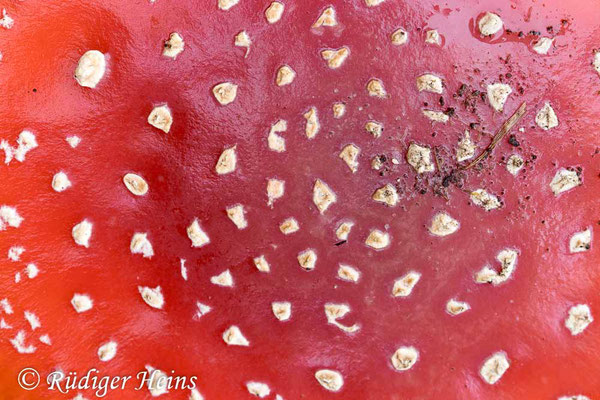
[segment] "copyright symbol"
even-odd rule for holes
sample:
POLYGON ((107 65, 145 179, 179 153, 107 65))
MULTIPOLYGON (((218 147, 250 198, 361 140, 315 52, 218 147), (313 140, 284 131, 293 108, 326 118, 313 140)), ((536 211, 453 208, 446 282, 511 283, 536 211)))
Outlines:
POLYGON ((18 376, 18 384, 25 390, 30 391, 34 389, 39 385, 40 381, 40 375, 35 369, 31 368, 25 368, 21 370, 18 376))

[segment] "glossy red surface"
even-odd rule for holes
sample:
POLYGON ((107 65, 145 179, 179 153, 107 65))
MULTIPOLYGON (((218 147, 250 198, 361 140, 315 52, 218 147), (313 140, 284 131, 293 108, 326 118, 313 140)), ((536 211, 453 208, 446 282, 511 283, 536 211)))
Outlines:
MULTIPOLYGON (((198 378, 198 388, 207 400, 250 398, 244 383, 250 380, 264 382, 285 399, 550 399, 577 394, 600 398, 600 325, 595 321, 580 336, 572 336, 563 324, 570 306, 585 302, 600 319, 600 251, 596 238, 589 252, 569 255, 568 240, 573 233, 589 227, 598 235, 600 179, 598 125, 600 78, 591 65, 594 49, 600 45, 600 6, 587 1, 391 1, 370 9, 360 0, 286 1, 282 21, 270 26, 262 14, 270 2, 244 0, 227 12, 218 10, 215 1, 29 1, 3 4, 15 21, 13 29, 0 31, 1 137, 14 144, 21 129, 34 131, 40 146, 27 154, 25 162, 0 166, 0 204, 15 206, 24 219, 23 225, 0 232, 0 298, 7 297, 16 312, 2 316, 14 329, 0 331, 0 399, 71 399, 78 391, 63 395, 40 388, 28 393, 17 386, 16 375, 24 367, 35 367, 44 376, 56 368, 80 373, 94 366, 104 374, 136 375, 146 365, 198 378), (504 139, 482 167, 465 173, 462 190, 451 184, 446 199, 432 192, 455 164, 454 147, 469 123, 480 123, 471 132, 481 151, 501 124, 525 100, 529 111, 513 131, 521 145, 515 149, 504 139), (416 92, 415 77, 425 72, 437 73, 445 79, 444 104, 457 112, 447 125, 432 125, 420 112, 425 103, 437 108, 440 96, 416 92), (464 97, 452 98, 463 82, 477 91, 501 79, 515 88, 501 115, 479 99, 474 113, 463 106, 464 97), (473 274, 507 246, 520 250, 517 269, 509 281, 496 287, 474 283, 473 274), (411 141, 437 146, 444 171, 418 181, 403 155, 411 141), (108 72, 95 90, 80 87, 72 77, 80 55, 92 48, 107 54, 108 72), (581 166, 584 185, 556 198, 548 186, 558 167, 581 166), (484 360, 499 349, 506 352, 512 365, 496 385, 487 385, 477 373, 484 360), (353 311, 341 322, 361 325, 359 332, 349 335, 327 323, 322 306, 327 302, 346 302, 353 311), (432 237, 425 228, 434 213, 443 209, 462 223, 459 232, 445 238, 432 237), (476 19, 486 11, 497 12, 512 32, 484 40, 476 33, 476 19), (488 213, 470 203, 466 190, 481 187, 501 196, 505 207, 488 213), (314 179, 324 179, 339 197, 322 216, 311 201, 314 179), (400 345, 415 345, 421 356, 411 371, 394 371, 389 358, 400 345), (269 152, 266 140, 270 125, 282 118, 288 120, 287 153, 269 152), (145 122, 154 105, 165 101, 173 111, 174 124, 167 135, 145 122), (401 203, 393 209, 370 200, 374 189, 400 178, 401 203), (341 371, 346 383, 340 393, 326 392, 313 377, 319 367, 341 371), (393 281, 410 270, 422 272, 422 278, 409 298, 391 297, 393 281), (235 173, 218 177, 213 168, 222 149, 237 144, 239 163, 235 173), (128 244, 134 232, 147 232, 157 254, 149 260, 130 253, 128 244), (224 80, 239 84, 237 100, 224 108, 213 99, 210 88, 224 80), (560 118, 560 127, 546 132, 535 126, 534 115, 549 100, 560 118), (339 70, 330 70, 319 56, 320 49, 348 46, 351 54, 339 70), (129 171, 145 176, 151 189, 145 197, 131 196, 120 179, 129 171), (210 246, 192 249, 185 229, 196 216, 212 239, 210 246), (151 309, 141 300, 137 286, 162 286, 166 304, 164 310, 151 309), (95 224, 89 249, 74 245, 70 229, 85 217, 95 224), (184 37, 186 50, 174 60, 161 56, 163 42, 174 30, 184 37), (369 249, 363 243, 371 228, 387 229, 392 244, 382 252, 369 249), (361 147, 359 171, 354 175, 336 155, 349 142, 361 147), (252 345, 248 348, 226 346, 220 336, 231 323, 239 326, 252 345), (317 108, 322 129, 314 140, 305 139, 303 113, 312 105, 317 108), (225 207, 238 203, 245 205, 249 227, 240 231, 226 218, 225 207), (266 179, 276 177, 286 181, 286 195, 267 208, 266 179), (557 39, 547 57, 532 52, 532 30, 557 39), (338 27, 309 28, 328 3, 337 9, 338 27), (370 168, 370 158, 382 153, 401 161, 382 176, 370 168), (296 253, 310 247, 319 254, 315 271, 306 272, 297 265, 296 253), (285 62, 298 72, 293 84, 280 88, 274 84, 276 69, 285 62), (292 320, 283 323, 274 318, 269 305, 278 299, 292 302, 292 320), (529 162, 516 178, 508 173, 501 161, 515 151, 529 162), (363 273, 357 285, 336 278, 339 262, 354 265, 363 273), (69 303, 74 293, 88 293, 94 300, 94 309, 78 315, 69 303), (19 355, 9 342, 20 328, 38 351, 19 355), (444 312, 446 301, 453 297, 469 302, 473 310, 453 318, 444 312), (368 97, 365 87, 370 78, 381 78, 390 96, 387 100, 368 97), (335 228, 343 218, 356 222, 347 244, 336 246, 335 228), (114 360, 101 364, 95 352, 108 339, 120 344, 114 360), (74 185, 62 194, 51 190, 52 176, 62 169, 74 185), (40 276, 14 283, 14 275, 32 261, 40 268, 40 276), (291 215, 300 222, 300 231, 288 237, 280 233, 278 224, 291 215), (209 278, 230 268, 235 288, 216 287, 209 278), (388 35, 401 26, 409 32, 409 44, 399 47, 391 45, 388 35), (232 39, 243 28, 253 40, 248 58, 232 39), (362 127, 371 118, 385 124, 383 136, 374 140, 362 127), (425 29, 438 29, 444 40, 441 47, 424 44, 425 29), (20 263, 10 262, 4 256, 14 244, 27 248, 20 263), (273 271, 258 273, 251 259, 264 253, 273 271), (23 317, 24 309, 37 314, 43 326, 33 332, 23 317), (338 100, 348 105, 344 119, 334 119, 330 107, 338 100), (212 312, 195 321, 196 300, 212 306, 212 312), (83 139, 75 150, 68 146, 64 138, 75 133, 83 139), (179 257, 187 259, 189 281, 180 276, 179 257), (37 342, 40 334, 50 334, 52 346, 37 342)), ((150 393, 129 388, 107 394, 109 399, 146 399, 150 393)), ((186 399, 190 391, 172 391, 161 398, 186 399)))

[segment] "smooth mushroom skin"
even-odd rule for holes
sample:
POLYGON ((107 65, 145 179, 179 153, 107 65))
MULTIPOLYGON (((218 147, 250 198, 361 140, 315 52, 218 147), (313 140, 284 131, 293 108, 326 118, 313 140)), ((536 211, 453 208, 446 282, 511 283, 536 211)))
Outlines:
MULTIPOLYGON (((108 374, 130 375, 149 365, 162 371, 199 376, 198 391, 207 399, 248 400, 246 381, 264 382, 285 399, 387 399, 398 393, 409 399, 553 399, 572 394, 600 398, 600 323, 595 321, 575 337, 563 326, 567 310, 575 304, 589 304, 593 315, 600 315, 599 177, 598 128, 600 78, 593 67, 594 49, 600 48, 600 6, 580 1, 513 2, 514 9, 495 0, 451 0, 439 9, 437 0, 390 1, 368 8, 363 0, 286 0, 282 21, 269 25, 263 17, 269 2, 243 1, 225 12, 213 1, 148 2, 63 0, 48 7, 40 0, 5 3, 15 26, 1 32, 0 101, 5 106, 0 137, 15 148, 20 131, 34 132, 38 143, 23 160, 0 165, 1 205, 14 206, 24 221, 0 232, 0 299, 7 298, 15 313, 0 315, 13 329, 0 329, 0 385, 5 398, 27 399, 15 378, 24 367, 85 371, 99 364, 97 349, 109 340, 120 344, 115 358, 101 365, 108 374), (455 159, 457 143, 468 129, 480 155, 497 129, 525 101, 528 111, 512 131, 521 145, 514 147, 504 138, 480 166, 458 171, 455 159), (519 248, 519 266, 502 286, 475 283, 472 276, 503 248, 519 248), (108 56, 108 72, 94 91, 80 86, 72 76, 82 50, 97 49, 108 56), (419 177, 404 159, 410 142, 436 149, 440 166, 419 177), (501 115, 473 93, 500 79, 514 89, 501 115), (478 372, 487 358, 500 350, 511 360, 510 369, 493 385, 485 384, 478 372), (581 168, 582 185, 555 197, 549 185, 560 167, 581 168), (327 322, 322 310, 326 303, 348 304, 352 311, 340 323, 361 328, 350 335, 327 322), (459 231, 439 238, 426 230, 432 216, 442 210, 461 222, 459 231), (408 343, 419 350, 419 360, 412 369, 398 373, 388 361, 397 348, 408 343), (155 104, 168 104, 176 121, 166 135, 146 122, 147 115, 155 104), (501 196, 504 206, 491 212, 469 205, 468 192, 480 188, 501 196), (410 297, 394 298, 389 291, 394 280, 413 269, 423 275, 410 297), (506 30, 491 38, 482 38, 475 23, 486 10, 500 14, 506 30), (322 215, 311 201, 315 179, 328 183, 338 198, 322 215), (337 395, 323 389, 313 376, 320 368, 340 371, 345 384, 337 395), (265 138, 277 120, 288 121, 285 153, 270 151, 265 138), (186 50, 175 61, 161 56, 163 41, 175 29, 186 39, 186 50), (392 181, 401 189, 396 207, 385 207, 370 198, 376 189, 392 181), (71 237, 72 226, 87 218, 95 224, 89 249, 75 245, 71 237), (213 168, 223 150, 235 145, 238 158, 236 172, 218 176, 213 168), (150 188, 146 196, 132 196, 123 186, 122 177, 132 170, 144 177, 150 188), (547 132, 535 125, 535 113, 549 100, 561 123, 547 132), (129 244, 135 232, 148 232, 155 255, 151 258, 131 254, 129 244), (223 107, 214 98, 211 88, 225 81, 240 85, 235 101, 223 107), (444 93, 418 92, 415 79, 428 72, 444 78, 444 93), (569 238, 589 226, 594 240, 589 251, 570 255, 569 238), (166 303, 161 311, 146 305, 137 287, 161 287, 166 303), (192 247, 185 230, 196 217, 211 240, 205 247, 192 247), (436 109, 455 108, 447 124, 432 125, 422 114, 423 102, 436 109), (281 89, 273 84, 273 71, 286 62, 298 73, 293 84, 281 89), (330 69, 319 52, 347 46, 351 54, 338 69, 330 69), (555 47, 544 57, 532 52, 533 30, 555 38, 555 47), (231 204, 244 204, 249 228, 240 231, 223 212, 231 204), (305 137, 303 113, 315 106, 322 129, 311 141, 305 137), (391 245, 378 251, 367 247, 364 241, 373 228, 390 233, 391 245), (362 149, 355 174, 337 156, 349 142, 362 149), (239 326, 251 346, 226 346, 221 335, 231 325, 239 326), (356 284, 338 280, 336 272, 340 262, 358 266, 362 275, 356 284), (285 181, 285 194, 269 208, 265 183, 272 178, 285 181), (310 28, 328 4, 336 8, 337 27, 310 28), (49 184, 55 171, 67 170, 74 186, 56 194, 49 184), (285 324, 273 317, 272 301, 290 301, 294 316, 285 324), (435 27, 444 37, 443 46, 427 46, 416 27, 435 27), (369 97, 364 84, 374 76, 386 84, 387 99, 369 97), (299 268, 297 254, 311 248, 319 256, 315 270, 299 268), (95 307, 80 314, 69 303, 75 293, 90 295, 95 307), (469 303, 471 310, 453 318, 444 307, 453 297, 469 303), (289 237, 281 233, 278 224, 293 215, 303 228, 289 237), (243 29, 253 40, 248 58, 232 38, 243 29), (505 160, 518 153, 526 163, 515 177, 507 171, 505 160), (21 354, 8 342, 24 330, 23 346, 35 345, 34 354, 21 354), (39 268, 39 276, 14 283, 14 276, 32 262, 39 268), (213 286, 210 278, 230 269, 235 287, 213 286), (377 140, 363 130, 366 121, 378 120, 386 128, 377 140), (402 25, 411 40, 396 47, 388 37, 402 25), (343 221, 354 223, 345 243, 334 235, 343 221), (27 310, 38 316, 41 326, 32 332, 22 315, 27 310), (5 257, 12 245, 27 249, 16 264, 5 257), (260 254, 269 261, 270 273, 260 273, 252 262, 260 254), (379 172, 370 168, 372 158, 383 153, 387 158, 379 172), (345 103, 344 118, 333 118, 332 104, 345 103), (83 140, 72 149, 64 138, 75 134, 83 140), (180 276, 179 259, 186 259, 188 281, 180 276), (210 307, 210 312, 197 319, 198 302, 210 307), (51 346, 38 341, 47 333, 51 346), (464 82, 463 96, 454 98, 464 82)), ((150 395, 131 386, 109 398, 144 399, 150 395)), ((188 399, 189 392, 172 391, 160 398, 188 399)), ((35 391, 49 399, 65 399, 63 394, 35 391)))

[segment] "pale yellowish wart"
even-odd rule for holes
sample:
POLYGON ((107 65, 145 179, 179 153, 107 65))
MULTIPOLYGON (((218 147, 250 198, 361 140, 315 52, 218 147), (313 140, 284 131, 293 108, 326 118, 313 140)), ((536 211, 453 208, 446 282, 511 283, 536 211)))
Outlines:
POLYGON ((447 123, 449 120, 449 116, 443 112, 442 111, 438 111, 426 109, 422 110, 423 115, 429 119, 434 122, 443 123, 447 123))
POLYGON ((345 221, 340 224, 336 230, 336 237, 340 240, 348 240, 349 235, 353 226, 354 226, 354 223, 349 221, 345 221))
POLYGON ((149 378, 146 385, 152 397, 156 397, 160 396, 169 392, 168 387, 168 379, 172 379, 167 374, 160 370, 156 369, 149 365, 146 365, 145 367, 148 373, 149 378))
POLYGON ((392 295, 395 297, 408 297, 412 292, 414 288, 421 278, 421 274, 415 271, 411 271, 395 281, 392 290, 392 295))
POLYGON ((103 362, 106 362, 112 360, 116 355, 118 346, 116 342, 112 341, 110 341, 100 346, 97 352, 99 360, 103 362))
POLYGON ((13 339, 9 340, 18 353, 23 354, 32 354, 37 350, 35 346, 31 345, 25 345, 26 336, 26 332, 24 330, 20 330, 13 339))
POLYGON ((524 161, 522 157, 516 154, 512 154, 508 159, 507 162, 506 167, 509 172, 510 173, 514 176, 516 176, 523 167, 524 165, 524 161))
POLYGON ((312 28, 327 27, 333 27, 337 25, 336 15, 335 10, 333 6, 329 6, 323 11, 315 22, 312 26, 312 28))
POLYGON ((12 17, 11 17, 7 14, 6 9, 2 9, 2 16, 0 19, 0 27, 1 27, 5 29, 10 29, 14 26, 14 21, 12 17))
POLYGON ((75 148, 80 144, 81 140, 81 138, 75 135, 73 135, 66 137, 66 139, 65 139, 71 148, 75 148))
POLYGON ((365 241, 365 243, 367 246, 377 250, 383 249, 389 246, 390 242, 390 238, 388 233, 376 229, 372 229, 365 241))
POLYGON ((328 67, 332 69, 336 69, 340 67, 345 61, 349 55, 350 51, 346 46, 336 49, 326 49, 321 51, 321 56, 327 63, 328 67))
POLYGON ((279 21, 281 18, 283 14, 284 10, 285 7, 283 3, 277 1, 273 1, 270 5, 265 11, 265 17, 269 24, 273 24, 279 21))
POLYGON ((447 236, 454 233, 458 230, 460 226, 459 222, 448 214, 444 212, 440 212, 435 214, 431 221, 429 228, 428 228, 430 233, 435 236, 442 237, 447 236))
POLYGON ((383 126, 381 123, 374 121, 368 121, 365 125, 365 130, 375 138, 379 138, 381 135, 383 131, 383 126))
POLYGON ((275 317, 280 321, 286 321, 290 319, 291 315, 291 303, 289 302, 272 302, 271 307, 272 305, 272 311, 275 317))
POLYGON ((425 42, 429 44, 437 45, 441 45, 442 41, 441 37, 437 30, 428 30, 427 32, 426 30, 426 35, 425 42))
POLYGON ((545 102, 543 106, 537 113, 535 119, 537 125, 544 130, 548 130, 556 127, 559 125, 559 121, 557 115, 552 107, 549 102, 545 102))
POLYGON ((394 368, 399 371, 405 371, 411 369, 418 360, 419 354, 416 348, 411 346, 403 346, 398 348, 392 356, 391 361, 394 368))
POLYGON ((358 170, 358 166, 359 164, 357 160, 361 149, 353 144, 348 144, 343 148, 338 157, 344 161, 350 170, 354 173, 358 170))
POLYGON ((313 187, 313 202, 317 207, 320 213, 323 214, 331 205, 337 201, 337 198, 335 194, 328 185, 319 179, 317 179, 313 187))
POLYGON ((163 56, 175 59, 184 49, 185 43, 181 35, 176 32, 172 32, 169 37, 164 43, 163 52, 162 51, 163 56))
POLYGON ((195 318, 200 318, 210 312, 212 309, 211 307, 200 302, 196 302, 196 306, 197 308, 195 316, 195 318))
POLYGON ((288 85, 292 83, 296 77, 296 73, 291 67, 287 65, 282 65, 278 70, 276 76, 276 85, 280 87, 283 86, 288 85))
POLYGON ((136 174, 132 173, 128 173, 123 177, 123 181, 127 189, 133 194, 137 196, 141 196, 145 195, 148 191, 149 186, 145 180, 140 176, 136 174))
POLYGON ((218 8, 225 11, 231 9, 231 8, 239 3, 239 0, 218 0, 218 8))
POLYGON ((93 224, 85 218, 84 220, 77 224, 72 228, 72 235, 74 242, 78 245, 88 248, 93 228, 93 224))
POLYGON ((134 233, 131 240, 130 245, 130 252, 133 254, 141 254, 145 258, 151 258, 154 254, 153 248, 151 243, 147 237, 147 233, 134 233))
POLYGON ((144 302, 151 307, 157 309, 162 309, 165 303, 161 288, 162 287, 158 286, 154 288, 138 286, 138 290, 144 302))
MULTIPOLYGON (((337 392, 341 389, 344 384, 343 376, 337 371, 326 369, 323 369, 316 371, 315 376, 316 379, 321 386, 327 390, 333 392, 337 392)), ((376 0, 369 0, 374 1, 376 0)))
POLYGON ((246 383, 246 387, 249 393, 250 394, 257 397, 262 398, 268 397, 271 392, 271 391, 268 385, 264 383, 251 381, 246 383))
POLYGON ((578 186, 582 183, 578 174, 575 170, 570 169, 560 168, 555 175, 550 183, 550 187, 555 196, 568 191, 578 186))
POLYGON ((273 178, 268 180, 267 185, 267 205, 272 208, 275 201, 283 197, 285 190, 285 181, 273 178))
POLYGON ((400 46, 406 44, 408 40, 408 35, 407 31, 401 28, 399 28, 392 33, 390 37, 391 41, 393 45, 400 46))
POLYGON ((38 147, 35 135, 31 132, 27 130, 23 130, 19 135, 17 142, 17 147, 12 147, 7 141, 3 140, 0 141, 0 150, 3 150, 5 153, 5 164, 9 165, 13 158, 19 162, 23 162, 27 153, 32 150, 38 147))
POLYGON ((292 217, 290 217, 283 221, 280 225, 280 230, 283 234, 288 235, 297 232, 300 228, 300 227, 296 219, 292 217))
POLYGON ((514 272, 516 265, 518 253, 512 249, 504 249, 498 253, 496 257, 501 266, 501 270, 499 272, 487 265, 482 268, 475 276, 475 281, 478 283, 490 283, 494 285, 500 285, 508 280, 514 272))
POLYGON ((484 16, 482 16, 478 22, 479 31, 482 36, 491 36, 503 29, 503 23, 501 19, 496 13, 486 12, 484 16))
POLYGON ((368 7, 372 7, 377 6, 383 3, 386 0, 365 0, 365 3, 368 7))
POLYGON ((270 266, 267 261, 264 255, 260 255, 259 257, 255 257, 253 260, 255 266, 260 272, 264 272, 266 273, 270 272, 270 266))
POLYGON ((586 396, 580 395, 569 395, 567 396, 562 396, 557 400, 592 400, 586 396))
POLYGON ((198 219, 194 219, 194 220, 187 228, 187 234, 192 244, 191 247, 202 247, 210 243, 210 239, 204 230, 200 226, 198 219))
POLYGON ((310 249, 308 249, 298 254, 297 259, 300 266, 304 269, 309 271, 314 269, 316 265, 317 257, 317 255, 314 250, 310 249))
POLYGON ((473 158, 475 154, 476 146, 473 142, 470 137, 469 131, 465 130, 464 135, 460 140, 456 152, 456 157, 458 162, 462 162, 467 160, 473 158))
POLYGON ((340 264, 338 268, 337 274, 340 279, 347 281, 357 283, 360 278, 360 272, 355 268, 351 266, 343 264, 340 264))
POLYGON ((243 30, 244 31, 241 31, 235 36, 234 41, 234 45, 238 47, 241 47, 246 48, 245 57, 247 57, 250 50, 250 45, 251 47, 252 42, 247 32, 243 30))
POLYGON ((487 93, 490 104, 494 110, 498 112, 502 112, 505 104, 509 96, 512 92, 512 89, 509 85, 501 83, 495 83, 487 86, 487 93))
POLYGON ((283 120, 279 120, 271 126, 268 136, 268 145, 270 150, 280 153, 286 151, 285 140, 282 136, 278 135, 278 133, 287 131, 287 121, 283 120))
POLYGON ((221 175, 228 174, 236 170, 237 162, 237 155, 236 150, 237 146, 233 146, 223 150, 215 166, 215 170, 217 174, 221 175))
POLYGON ((188 271, 186 265, 185 266, 186 260, 184 259, 180 259, 180 272, 182 277, 186 282, 188 279, 188 271))
POLYGON ((25 248, 21 246, 13 246, 9 248, 7 256, 8 259, 14 262, 20 261, 20 259, 21 255, 25 252, 25 248))
POLYGON ((595 52, 594 55, 593 61, 592 63, 595 70, 599 75, 600 73, 600 52, 595 52))
POLYGON ((217 275, 210 278, 211 283, 218 286, 227 287, 233 287, 234 283, 233 278, 229 270, 226 270, 221 273, 217 275))
POLYGON ((424 91, 439 94, 443 94, 443 84, 442 80, 438 76, 431 74, 425 74, 417 77, 416 82, 418 91, 420 92, 424 91))
POLYGON ((238 85, 234 84, 230 82, 222 82, 222 83, 215 85, 212 90, 214 96, 217 101, 222 105, 227 105, 231 103, 236 99, 237 95, 238 85))
POLYGON ((592 236, 592 232, 591 227, 581 232, 577 232, 571 236, 569 243, 569 247, 570 253, 576 253, 588 251, 591 247, 592 236))
POLYGON ((579 304, 574 306, 569 309, 568 316, 565 321, 565 325, 572 335, 575 336, 580 334, 593 322, 593 318, 589 306, 585 304, 579 304))
POLYGON ((328 323, 333 325, 345 332, 349 333, 353 333, 359 330, 360 328, 358 324, 355 324, 351 326, 347 326, 340 323, 337 319, 342 319, 350 312, 350 308, 348 305, 344 304, 327 303, 324 307, 325 314, 327 319, 328 323))
POLYGON ((384 87, 383 82, 379 79, 370 79, 368 83, 367 84, 367 90, 368 94, 372 97, 385 98, 387 97, 387 93, 384 87))
POLYGON ((432 162, 431 149, 428 147, 419 145, 415 143, 411 143, 408 148, 406 155, 407 162, 411 165, 418 174, 434 171, 435 167, 433 161, 432 162))
POLYGON ((4 231, 8 227, 18 228, 23 220, 23 219, 19 214, 15 208, 10 206, 2 205, 0 208, 0 231, 4 231))
POLYGON ((71 303, 76 312, 79 313, 85 312, 91 310, 93 307, 93 302, 90 296, 83 294, 79 294, 75 293, 71 300, 71 303))
POLYGON ((399 197, 395 187, 391 184, 386 184, 375 191, 372 196, 373 200, 387 205, 391 207, 396 205, 399 201, 399 197))
POLYGON ((249 346, 250 344, 249 342, 242 333, 238 326, 232 325, 226 330, 224 332, 222 336, 224 341, 227 345, 244 346, 249 346))
POLYGON ((97 50, 89 50, 82 55, 75 70, 75 80, 83 87, 95 88, 104 76, 106 71, 106 60, 104 54, 97 50))
POLYGON ((242 204, 238 204, 227 208, 226 211, 228 218, 234 223, 237 228, 241 230, 246 228, 249 225, 245 216, 245 210, 242 204))
POLYGON ((320 124, 318 118, 316 107, 312 107, 303 115, 306 121, 305 129, 305 133, 308 139, 312 139, 316 136, 320 129, 320 124))
POLYGON ((71 182, 66 174, 62 171, 60 171, 53 176, 52 183, 51 185, 54 191, 58 192, 62 192, 64 191, 72 185, 71 182))
POLYGON ((36 329, 41 327, 41 324, 39 319, 34 313, 29 311, 24 311, 24 316, 25 320, 29 323, 31 330, 33 331, 36 329))
POLYGON ((32 263, 28 263, 25 269, 25 273, 29 279, 33 279, 34 278, 38 275, 39 271, 38 267, 34 264, 32 263))
POLYGON ((489 193, 484 189, 478 189, 470 192, 470 198, 473 203, 478 206, 482 208, 486 211, 490 211, 501 207, 501 203, 498 198, 498 197, 494 195, 489 193))
POLYGON ((496 352, 486 360, 480 369, 480 375, 485 382, 489 384, 495 384, 504 374, 510 366, 510 362, 507 356, 504 352, 496 352))
POLYGON ((549 51, 553 44, 554 39, 549 38, 545 37, 540 37, 533 45, 533 50, 537 53, 541 55, 546 55, 549 51))
POLYGON ((342 118, 345 114, 346 110, 346 108, 345 104, 341 102, 336 102, 338 103, 334 103, 332 107, 333 113, 334 118, 338 119, 342 118))
POLYGON ((163 105, 152 108, 153 109, 149 115, 147 120, 150 125, 166 133, 170 131, 171 126, 173 122, 173 118, 170 110, 167 105, 163 105))
POLYGON ((447 302, 446 307, 446 312, 451 315, 454 316, 461 314, 467 311, 471 308, 469 304, 466 302, 460 301, 453 299, 451 299, 447 302))

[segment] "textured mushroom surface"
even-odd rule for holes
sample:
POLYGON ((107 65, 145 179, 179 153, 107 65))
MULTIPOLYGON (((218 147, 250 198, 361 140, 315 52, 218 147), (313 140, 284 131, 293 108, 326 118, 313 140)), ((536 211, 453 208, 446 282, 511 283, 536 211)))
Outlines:
POLYGON ((506 399, 600 398, 600 199, 600 144, 597 121, 600 109, 599 5, 582 1, 410 0, 260 0, 7 1, 0 26, 0 98, 4 107, 0 136, 0 235, 0 397, 11 399, 95 399, 93 390, 72 391, 65 395, 40 388, 26 393, 17 383, 17 374, 25 367, 36 368, 44 378, 54 370, 83 373, 94 367, 109 375, 135 375, 144 370, 198 377, 196 390, 127 389, 110 392, 107 398, 130 399, 249 399, 253 396, 277 399, 506 399), (74 77, 82 56, 93 49, 104 57, 86 67, 87 87, 74 77), (411 144, 427 149, 426 167, 419 174, 406 158, 411 144), (496 107, 487 99, 488 85, 507 84, 513 91, 496 107), (174 31, 186 42, 176 57, 163 56, 166 41, 174 31), (483 35, 478 22, 489 12, 502 19, 497 32, 483 35), (409 368, 399 369, 391 362, 399 348, 414 349, 409 368), (470 194, 479 190, 495 195, 497 208, 477 205, 470 194), (506 248, 519 254, 508 275, 496 256, 506 248), (449 215, 454 221, 444 233, 431 227, 436 215, 449 215), (293 82, 278 86, 278 72, 285 64, 294 70, 293 82), (571 251, 572 236, 590 230, 582 251, 571 251), (402 295, 394 296, 394 283, 413 272, 419 280, 400 287, 402 295), (374 201, 373 194, 387 184, 394 201, 374 201), (474 277, 485 268, 502 283, 478 282, 474 277), (168 105, 169 112, 151 124, 148 119, 154 108, 168 105), (546 54, 534 50, 541 37, 553 40, 546 54), (432 121, 422 110, 444 113, 446 123, 432 121), (142 178, 140 187, 123 184, 127 173, 142 178), (509 131, 500 129, 524 103, 526 112, 513 118, 509 131), (53 185, 55 175, 62 172, 71 184, 53 185), (439 33, 439 43, 426 43, 428 30, 439 33), (300 229, 280 228, 291 217, 300 229), (570 312, 578 304, 588 307, 585 314, 570 312), (554 114, 535 118, 549 104, 554 114), (572 326, 586 326, 575 336, 567 325, 572 326), (84 220, 91 229, 72 231, 84 220), (364 127, 376 122, 377 132, 364 127))

